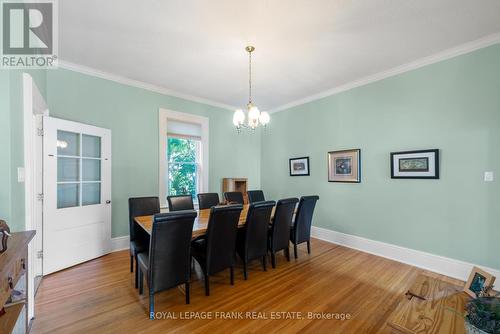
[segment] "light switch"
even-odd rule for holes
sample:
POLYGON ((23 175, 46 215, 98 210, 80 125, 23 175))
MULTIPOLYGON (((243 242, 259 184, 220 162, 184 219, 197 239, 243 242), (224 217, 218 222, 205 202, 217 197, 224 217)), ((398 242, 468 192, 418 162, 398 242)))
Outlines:
POLYGON ((487 182, 493 182, 494 180, 494 172, 492 171, 486 171, 484 174, 484 181, 487 182))
POLYGON ((22 183, 25 182, 25 171, 24 167, 18 167, 17 170, 17 175, 18 183, 22 183))

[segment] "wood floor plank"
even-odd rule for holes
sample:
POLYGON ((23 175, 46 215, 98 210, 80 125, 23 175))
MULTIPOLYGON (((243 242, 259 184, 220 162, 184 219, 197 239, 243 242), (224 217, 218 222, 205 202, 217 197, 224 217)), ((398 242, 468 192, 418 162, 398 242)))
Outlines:
POLYGON ((277 269, 272 269, 270 265, 265 273, 258 261, 249 265, 249 279, 244 281, 240 265, 235 272, 235 286, 230 286, 228 272, 219 273, 211 279, 211 297, 204 296, 202 276, 199 267, 193 275, 190 305, 184 305, 184 290, 175 288, 158 294, 156 298, 156 311, 165 312, 178 319, 148 320, 148 296, 139 296, 133 284, 133 275, 129 270, 129 251, 116 252, 43 278, 36 300, 36 316, 31 333, 208 333, 284 333, 387 333, 386 321, 405 292, 423 270, 369 254, 314 239, 312 243, 312 255, 307 254, 305 246, 299 246, 299 259, 288 262, 282 253, 277 258, 277 269), (347 320, 310 319, 307 312, 314 312, 315 316, 337 313, 349 314, 351 318, 347 320), (180 319, 185 314, 210 314, 216 319, 180 319), (286 317, 296 313, 283 313, 279 312, 300 312, 297 319, 272 319, 279 316, 286 317), (259 319, 248 318, 247 312, 253 312, 254 317, 261 315, 259 319), (231 311, 234 319, 223 319, 231 311))

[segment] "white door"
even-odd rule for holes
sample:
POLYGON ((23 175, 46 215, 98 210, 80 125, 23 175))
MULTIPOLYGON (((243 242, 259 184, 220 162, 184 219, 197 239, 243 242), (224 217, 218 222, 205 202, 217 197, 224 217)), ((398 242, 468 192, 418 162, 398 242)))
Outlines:
POLYGON ((44 275, 99 257, 110 252, 111 230, 111 131, 93 126, 44 116, 44 167, 43 236, 43 271, 44 275))

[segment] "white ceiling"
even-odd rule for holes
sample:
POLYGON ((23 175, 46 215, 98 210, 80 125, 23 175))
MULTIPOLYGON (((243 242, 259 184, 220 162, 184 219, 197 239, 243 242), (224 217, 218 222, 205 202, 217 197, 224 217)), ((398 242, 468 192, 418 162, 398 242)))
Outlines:
POLYGON ((120 76, 233 106, 245 106, 247 99, 247 55, 243 48, 250 43, 257 48, 253 58, 254 86, 254 102, 263 110, 269 110, 439 52, 500 31, 500 1, 496 0, 216 0, 155 0, 126 0, 114 1, 92 0, 59 0, 59 56, 63 60, 120 76))

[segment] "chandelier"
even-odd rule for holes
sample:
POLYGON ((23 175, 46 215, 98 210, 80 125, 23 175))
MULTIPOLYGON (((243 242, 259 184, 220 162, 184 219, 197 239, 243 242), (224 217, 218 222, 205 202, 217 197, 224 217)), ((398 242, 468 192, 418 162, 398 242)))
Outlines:
POLYGON ((247 106, 248 121, 245 123, 246 116, 242 109, 238 109, 234 112, 233 117, 233 123, 239 133, 242 128, 249 128, 254 130, 260 125, 266 127, 270 120, 270 115, 266 112, 260 112, 258 108, 252 103, 252 75, 251 71, 252 67, 252 52, 256 49, 252 46, 248 46, 244 49, 249 53, 249 100, 247 106))

